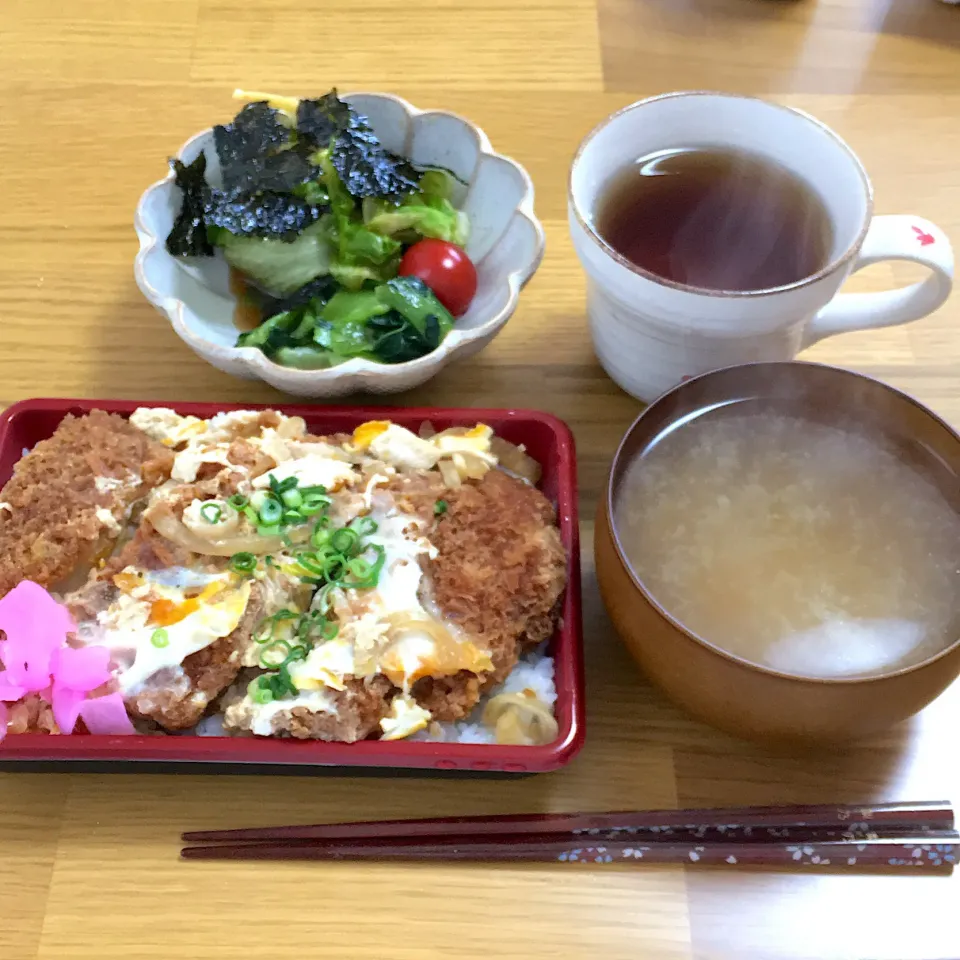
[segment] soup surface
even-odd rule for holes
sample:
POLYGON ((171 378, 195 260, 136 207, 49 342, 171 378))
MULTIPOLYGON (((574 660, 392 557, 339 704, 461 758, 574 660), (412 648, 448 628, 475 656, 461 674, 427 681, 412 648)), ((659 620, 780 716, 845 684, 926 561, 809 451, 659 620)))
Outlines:
POLYGON ((960 520, 939 491, 879 439, 779 413, 739 411, 734 407, 707 414, 666 435, 627 468, 614 506, 620 541, 635 571, 661 606, 699 636, 745 659, 792 674, 827 678, 872 675, 918 662, 952 642, 960 596, 960 520))

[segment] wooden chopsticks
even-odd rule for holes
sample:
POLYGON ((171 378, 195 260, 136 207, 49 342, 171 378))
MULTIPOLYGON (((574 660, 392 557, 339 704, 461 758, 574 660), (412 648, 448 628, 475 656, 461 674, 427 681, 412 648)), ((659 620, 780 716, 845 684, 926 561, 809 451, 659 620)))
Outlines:
POLYGON ((951 870, 960 849, 960 836, 954 830, 954 811, 948 802, 641 811, 608 813, 538 814, 380 821, 191 832, 182 834, 184 842, 200 844, 185 847, 180 854, 187 859, 470 861, 475 862, 662 863, 837 867, 907 867, 925 870, 951 870))

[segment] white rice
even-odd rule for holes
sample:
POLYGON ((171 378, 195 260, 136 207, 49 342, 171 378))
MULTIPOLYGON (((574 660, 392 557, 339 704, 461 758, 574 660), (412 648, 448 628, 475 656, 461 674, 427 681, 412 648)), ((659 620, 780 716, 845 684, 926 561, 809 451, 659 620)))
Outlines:
POLYGON ((219 712, 205 717, 200 720, 192 731, 193 735, 204 737, 222 737, 226 735, 224 729, 223 722, 224 718, 219 712))
POLYGON ((542 654, 534 654, 532 658, 520 660, 503 683, 492 690, 489 696, 494 696, 503 693, 518 693, 528 689, 532 691, 537 698, 549 706, 553 706, 557 698, 554 676, 554 664, 553 659, 542 654))
MULTIPOLYGON (((525 654, 503 683, 493 689, 483 697, 468 717, 461 721, 450 723, 431 723, 426 729, 406 738, 412 741, 418 741, 475 744, 495 744, 494 731, 483 724, 482 719, 485 706, 490 698, 502 693, 517 693, 529 688, 545 705, 554 706, 556 699, 554 660, 545 654, 545 644, 525 654)), ((223 716, 218 713, 203 718, 195 727, 183 733, 204 737, 221 737, 226 735, 223 726, 223 716)))
POLYGON ((545 705, 554 706, 556 699, 554 660, 545 654, 546 643, 525 654, 513 669, 504 682, 493 689, 483 697, 468 717, 455 723, 433 723, 408 739, 417 741, 494 744, 495 740, 494 731, 483 724, 482 719, 485 706, 490 698, 502 693, 517 693, 529 688, 545 705))

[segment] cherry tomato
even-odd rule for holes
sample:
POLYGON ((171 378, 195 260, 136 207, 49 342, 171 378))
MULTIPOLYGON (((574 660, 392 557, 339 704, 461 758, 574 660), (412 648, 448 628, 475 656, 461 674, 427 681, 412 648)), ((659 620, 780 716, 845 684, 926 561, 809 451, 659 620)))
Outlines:
POLYGON ((398 275, 419 277, 428 285, 442 304, 456 317, 466 312, 476 292, 477 286, 477 275, 475 267, 462 248, 451 243, 437 239, 427 238, 411 246, 404 255, 399 266, 398 275))

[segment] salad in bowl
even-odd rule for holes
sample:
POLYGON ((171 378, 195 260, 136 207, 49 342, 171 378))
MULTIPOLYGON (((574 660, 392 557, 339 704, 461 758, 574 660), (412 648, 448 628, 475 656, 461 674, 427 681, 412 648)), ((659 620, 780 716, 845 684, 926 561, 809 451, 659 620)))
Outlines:
POLYGON ((136 219, 141 241, 136 273, 141 288, 194 350, 222 369, 245 376, 259 376, 282 389, 308 396, 329 396, 360 389, 388 392, 424 382, 454 354, 469 355, 489 341, 512 314, 520 288, 535 270, 542 254, 542 230, 532 214, 532 185, 515 163, 492 153, 481 131, 452 114, 419 112, 394 96, 364 95, 341 99, 334 90, 318 98, 299 99, 237 91, 234 96, 247 102, 232 120, 192 139, 171 163, 171 174, 144 194, 136 219))

